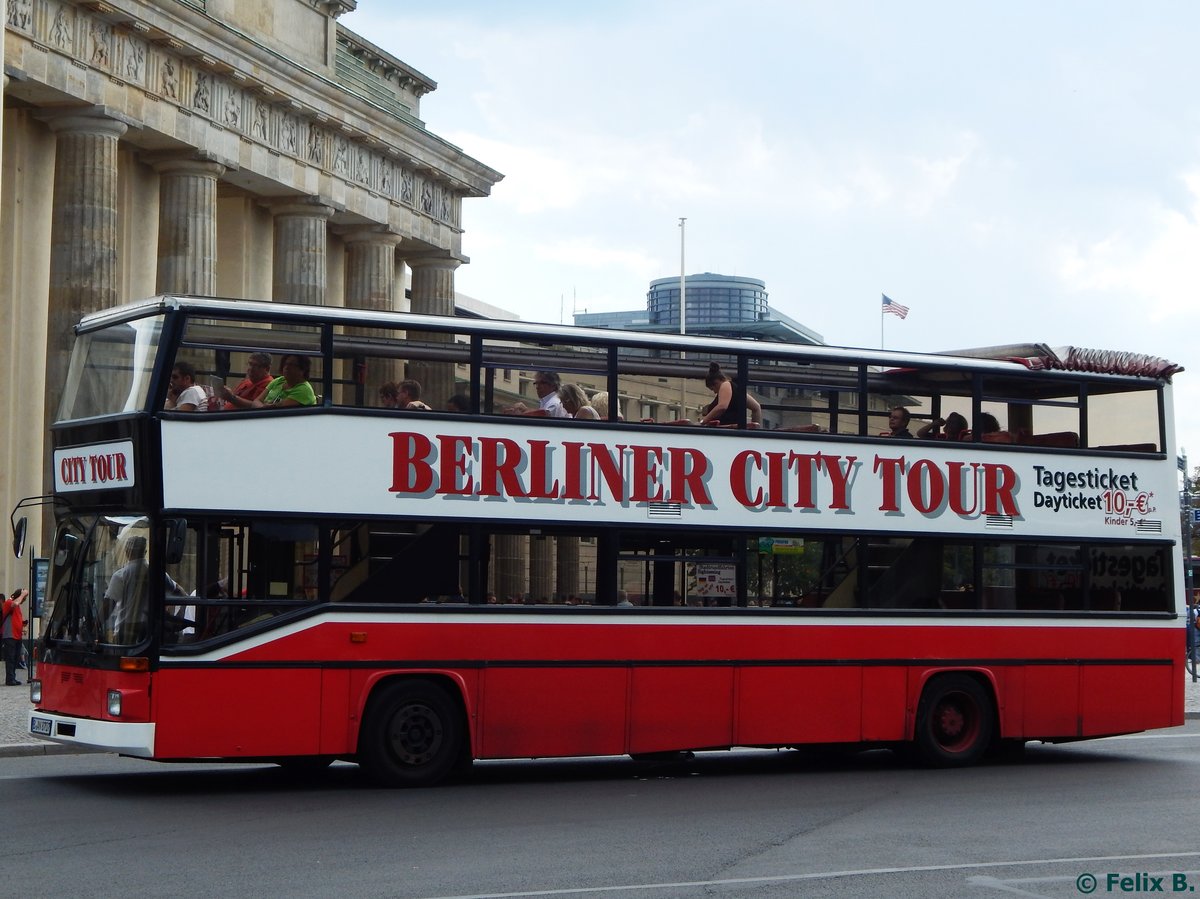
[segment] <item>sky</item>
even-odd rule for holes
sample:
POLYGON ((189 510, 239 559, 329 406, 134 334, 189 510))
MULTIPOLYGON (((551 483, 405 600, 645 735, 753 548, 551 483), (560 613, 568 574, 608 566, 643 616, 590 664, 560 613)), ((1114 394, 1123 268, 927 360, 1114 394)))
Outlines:
POLYGON ((456 289, 533 321, 571 321, 571 313, 644 309, 650 280, 686 272, 748 276, 765 281, 771 305, 837 345, 927 351, 1020 342, 1127 350, 1164 357, 1189 369, 1174 379, 1178 442, 1200 466, 1200 302, 1200 52, 1200 4, 1185 2, 870 2, 611 0, 586 4, 544 0, 447 0, 438 4, 360 0, 340 22, 438 82, 419 109, 428 129, 505 176, 489 197, 463 201, 463 251, 472 261, 457 271, 456 289), (882 293, 912 309, 907 319, 881 315, 882 293))

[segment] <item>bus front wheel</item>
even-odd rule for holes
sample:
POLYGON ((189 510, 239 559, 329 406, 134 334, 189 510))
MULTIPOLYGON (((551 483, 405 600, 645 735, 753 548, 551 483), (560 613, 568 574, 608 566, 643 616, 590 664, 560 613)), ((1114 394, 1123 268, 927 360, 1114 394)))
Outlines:
POLYGON ((383 687, 369 702, 359 743, 359 762, 369 777, 381 785, 391 787, 432 785, 444 779, 459 763, 463 755, 465 731, 460 707, 444 688, 428 681, 399 681, 383 687))
POLYGON ((925 687, 918 708, 914 738, 917 757, 924 764, 935 767, 950 767, 967 765, 978 761, 991 745, 994 729, 994 708, 988 692, 975 678, 962 674, 935 677, 925 687))

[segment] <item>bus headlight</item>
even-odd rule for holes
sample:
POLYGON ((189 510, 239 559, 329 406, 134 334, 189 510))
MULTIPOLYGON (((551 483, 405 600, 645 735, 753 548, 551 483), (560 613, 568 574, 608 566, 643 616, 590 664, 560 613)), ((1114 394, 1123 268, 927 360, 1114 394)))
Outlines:
POLYGON ((120 717, 122 709, 122 693, 118 690, 109 690, 107 693, 107 710, 109 715, 113 717, 120 717))
POLYGON ((35 705, 40 704, 42 697, 42 685, 40 679, 38 679, 29 681, 30 693, 30 700, 35 705))

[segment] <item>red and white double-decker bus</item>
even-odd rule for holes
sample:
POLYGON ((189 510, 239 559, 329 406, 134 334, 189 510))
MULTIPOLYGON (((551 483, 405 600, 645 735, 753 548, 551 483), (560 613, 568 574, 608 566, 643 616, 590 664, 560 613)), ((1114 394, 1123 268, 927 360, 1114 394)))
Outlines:
POLYGON ((476 759, 632 754, 829 744, 897 746, 934 765, 970 764, 991 749, 1126 733, 1183 723, 1182 572, 1170 380, 1178 368, 1152 357, 1023 346, 941 355, 798 346, 238 301, 163 297, 89 316, 81 324, 54 436, 56 538, 29 730, 39 736, 155 760, 266 760, 303 765, 353 759, 383 784, 432 784, 476 759), (187 362, 200 385, 235 384, 260 352, 297 385, 306 366, 316 404, 187 412, 165 409, 173 367, 187 362), (600 418, 559 417, 549 397, 555 384, 577 385, 600 418), (428 410, 385 407, 381 385, 417 380, 428 410), (721 426, 697 425, 716 396, 728 406, 721 426), (733 388, 705 388, 709 363, 717 361, 733 388), (442 411, 453 393, 467 411, 442 411))

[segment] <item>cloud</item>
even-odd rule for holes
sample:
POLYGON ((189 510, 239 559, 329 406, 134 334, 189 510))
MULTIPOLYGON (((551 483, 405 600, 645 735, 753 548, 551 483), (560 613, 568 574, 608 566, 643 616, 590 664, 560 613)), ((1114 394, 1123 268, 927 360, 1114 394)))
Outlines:
POLYGON ((556 263, 593 269, 622 268, 639 278, 647 280, 657 276, 661 269, 661 261, 641 251, 605 246, 589 238, 579 238, 540 244, 534 248, 535 255, 541 259, 556 263))
POLYGON ((1094 291, 1119 295, 1141 301, 1138 306, 1154 321, 1196 311, 1195 291, 1200 279, 1200 255, 1195 250, 1200 244, 1200 170, 1180 176, 1190 200, 1185 210, 1170 209, 1157 202, 1129 215, 1130 226, 1138 234, 1150 234, 1145 239, 1133 236, 1125 230, 1117 230, 1089 244, 1072 243, 1059 248, 1058 275, 1067 288, 1077 292, 1094 291))

